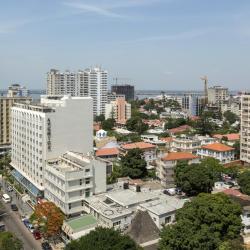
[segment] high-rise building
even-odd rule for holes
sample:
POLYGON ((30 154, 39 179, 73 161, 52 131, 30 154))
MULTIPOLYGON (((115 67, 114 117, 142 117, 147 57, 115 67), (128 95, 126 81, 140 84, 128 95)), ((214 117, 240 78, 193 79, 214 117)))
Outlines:
POLYGON ((107 99, 107 103, 111 103, 109 102, 114 101, 118 98, 124 98, 125 100, 125 95, 123 94, 119 94, 108 92, 107 99))
POLYGON ((107 71, 97 67, 89 69, 83 70, 79 70, 77 73, 68 71, 62 72, 55 69, 51 69, 47 74, 47 95, 65 95, 69 94, 72 96, 89 97, 93 97, 93 111, 94 115, 99 115, 105 113, 105 105, 107 102, 107 95, 108 91, 107 84, 107 71))
POLYGON ((31 197, 42 196, 44 189, 44 175, 46 160, 58 157, 67 151, 71 150, 76 152, 87 153, 91 151, 93 142, 92 133, 93 122, 92 115, 92 99, 87 97, 55 96, 41 96, 41 103, 23 104, 19 103, 12 107, 12 149, 11 164, 14 169, 12 173, 16 180, 27 190, 31 197))
POLYGON ((11 107, 17 102, 29 102, 33 99, 32 98, 28 96, 28 92, 26 88, 16 84, 10 86, 7 93, 7 96, 0 96, 0 147, 3 148, 11 143, 11 107))
POLYGON ((125 97, 126 101, 133 100, 134 100, 134 86, 126 84, 122 85, 115 84, 117 85, 112 85, 111 88, 111 92, 113 93, 120 94, 118 95, 122 94, 126 96, 125 97))
POLYGON ((184 95, 182 98, 182 108, 187 112, 189 116, 198 116, 201 114, 204 107, 205 102, 205 98, 203 96, 199 96, 190 94, 188 95, 184 95))
POLYGON ((127 103, 124 98, 118 98, 114 101, 112 101, 108 104, 106 104, 105 109, 106 107, 105 115, 105 119, 112 118, 114 118, 117 124, 125 124, 127 120, 131 118, 131 104, 127 103))
POLYGON ((216 86, 208 88, 208 104, 211 105, 215 105, 219 107, 223 102, 229 98, 229 95, 228 88, 225 88, 221 86, 216 86))
POLYGON ((250 93, 246 93, 241 96, 241 126, 240 147, 241 149, 240 154, 240 158, 243 162, 250 163, 250 93))

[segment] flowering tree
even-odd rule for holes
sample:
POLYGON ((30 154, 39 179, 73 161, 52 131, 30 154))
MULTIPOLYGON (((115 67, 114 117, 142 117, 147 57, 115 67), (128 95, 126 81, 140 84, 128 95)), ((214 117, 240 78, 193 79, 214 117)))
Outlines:
POLYGON ((45 202, 38 204, 35 208, 34 214, 32 215, 33 223, 35 219, 37 223, 42 229, 45 235, 49 237, 54 236, 59 233, 61 227, 63 223, 64 216, 60 209, 52 202, 45 202))

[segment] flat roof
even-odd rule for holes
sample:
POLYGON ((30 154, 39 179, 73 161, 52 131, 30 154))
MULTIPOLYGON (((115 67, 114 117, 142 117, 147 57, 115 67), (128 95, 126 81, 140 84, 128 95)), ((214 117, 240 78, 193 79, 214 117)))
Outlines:
POLYGON ((97 224, 97 221, 95 217, 89 214, 88 215, 84 215, 70 220, 64 222, 67 224, 72 228, 74 232, 76 232, 80 230, 85 230, 83 229, 89 228, 90 225, 94 225, 97 224))
POLYGON ((141 203, 152 200, 157 199, 157 195, 153 192, 136 192, 129 189, 124 189, 126 190, 121 190, 108 193, 106 196, 107 197, 117 203, 125 207, 138 204, 141 203))

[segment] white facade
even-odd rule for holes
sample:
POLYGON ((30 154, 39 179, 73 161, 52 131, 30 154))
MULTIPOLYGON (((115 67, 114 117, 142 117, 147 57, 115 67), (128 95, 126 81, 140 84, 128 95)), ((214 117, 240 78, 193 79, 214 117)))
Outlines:
POLYGON ((244 226, 244 234, 249 234, 250 232, 250 206, 244 206, 243 208, 243 212, 241 216, 242 222, 242 223, 244 226))
POLYGON ((241 146, 240 159, 245 162, 250 163, 250 93, 248 94, 242 95, 241 102, 242 107, 241 110, 242 110, 241 115, 241 131, 240 142, 241 146))
MULTIPOLYGON (((46 160, 57 157, 70 150, 85 153, 92 151, 92 126, 92 99, 84 97, 75 97, 65 96, 63 97, 41 96, 41 104, 17 104, 12 109, 12 155, 11 164, 14 169, 18 172, 17 177, 24 177, 26 182, 32 183, 39 191, 44 191, 44 175, 46 160)), ((27 187, 29 191, 33 192, 27 187)))
POLYGON ((97 67, 89 69, 84 70, 80 70, 77 72, 71 72, 69 71, 61 72, 58 70, 53 69, 47 73, 47 95, 62 95, 69 94, 72 96, 79 96, 86 97, 88 96, 93 98, 93 109, 94 115, 99 115, 105 113, 105 105, 107 102, 107 96, 108 92, 107 83, 107 71, 97 67))
POLYGON ((45 170, 45 198, 53 202, 67 215, 79 213, 83 212, 83 203, 84 199, 99 193, 106 192, 106 163, 100 159, 98 160, 92 157, 88 157, 80 153, 68 152, 58 158, 50 160, 48 159, 45 170))
POLYGON ((228 88, 226 88, 219 86, 213 86, 215 87, 208 88, 208 103, 211 104, 215 104, 219 106, 225 101, 229 98, 228 88))

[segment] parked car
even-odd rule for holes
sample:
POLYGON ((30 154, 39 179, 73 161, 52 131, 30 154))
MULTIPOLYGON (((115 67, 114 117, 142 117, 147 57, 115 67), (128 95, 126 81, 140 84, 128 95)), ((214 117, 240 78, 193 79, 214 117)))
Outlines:
POLYGON ((41 239, 41 234, 38 230, 34 230, 33 233, 34 238, 37 240, 41 239))
POLYGON ((7 189, 10 193, 11 192, 13 191, 13 188, 10 186, 8 186, 7 189))
POLYGON ((11 204, 11 207, 12 211, 18 211, 18 208, 16 204, 11 204))
POLYGON ((27 228, 28 228, 31 233, 33 233, 35 229, 32 223, 29 223, 27 228))
POLYGON ((22 220, 25 226, 28 228, 29 224, 30 224, 30 222, 27 218, 23 218, 22 220))
POLYGON ((52 248, 49 243, 45 241, 45 242, 42 243, 41 246, 43 250, 52 250, 52 248))

